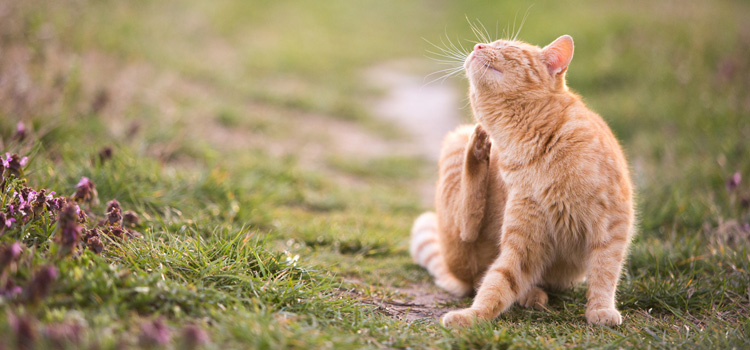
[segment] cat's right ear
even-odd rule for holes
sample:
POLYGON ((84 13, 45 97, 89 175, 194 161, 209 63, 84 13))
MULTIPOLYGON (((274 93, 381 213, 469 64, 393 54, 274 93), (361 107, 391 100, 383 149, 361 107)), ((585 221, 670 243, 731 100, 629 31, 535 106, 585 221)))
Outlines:
POLYGON ((542 61, 546 64, 550 74, 554 77, 566 71, 568 66, 572 59, 574 48, 573 40, 571 36, 567 35, 563 35, 542 49, 542 61))

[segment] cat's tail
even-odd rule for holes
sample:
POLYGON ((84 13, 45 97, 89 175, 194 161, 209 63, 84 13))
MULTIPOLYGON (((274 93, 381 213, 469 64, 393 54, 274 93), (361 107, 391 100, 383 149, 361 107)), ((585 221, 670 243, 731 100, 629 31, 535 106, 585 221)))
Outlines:
POLYGON ((435 279, 436 285, 457 296, 465 296, 472 292, 473 288, 468 284, 456 278, 449 270, 442 255, 438 236, 437 217, 435 213, 431 212, 425 212, 416 219, 413 225, 411 232, 410 253, 415 262, 426 269, 435 279))

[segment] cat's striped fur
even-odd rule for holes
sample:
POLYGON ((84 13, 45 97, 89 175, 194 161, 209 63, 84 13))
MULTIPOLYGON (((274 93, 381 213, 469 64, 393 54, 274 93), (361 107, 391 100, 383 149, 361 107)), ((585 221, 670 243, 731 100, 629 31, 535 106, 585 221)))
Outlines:
POLYGON ((414 225, 411 251, 416 261, 427 268, 440 286, 455 294, 467 294, 476 286, 476 296, 471 308, 447 313, 441 322, 450 327, 469 325, 477 319, 491 320, 517 301, 526 306, 543 307, 548 299, 543 288, 568 288, 586 277, 588 284, 586 318, 591 324, 618 325, 623 321, 615 306, 615 291, 634 226, 633 194, 626 160, 615 138, 601 117, 588 109, 576 95, 568 91, 564 75, 573 54, 573 40, 564 35, 543 49, 518 41, 500 41, 477 45, 464 64, 470 83, 470 97, 474 114, 478 122, 476 127, 461 127, 446 137, 442 148, 435 214, 423 214, 414 225))

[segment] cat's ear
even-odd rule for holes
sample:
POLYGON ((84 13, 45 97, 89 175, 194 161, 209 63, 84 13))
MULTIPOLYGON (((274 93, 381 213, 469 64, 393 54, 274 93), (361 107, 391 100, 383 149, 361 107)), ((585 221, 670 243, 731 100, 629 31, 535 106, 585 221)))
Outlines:
POLYGON ((572 59, 574 50, 574 46, 572 37, 568 35, 563 35, 542 49, 542 60, 547 65, 550 75, 555 76, 566 71, 568 66, 572 59))

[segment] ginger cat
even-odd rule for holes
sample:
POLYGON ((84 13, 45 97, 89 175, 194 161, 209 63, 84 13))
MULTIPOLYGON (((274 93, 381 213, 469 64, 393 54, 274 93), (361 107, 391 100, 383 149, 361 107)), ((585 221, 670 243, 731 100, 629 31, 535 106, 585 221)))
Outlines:
POLYGON ((566 34, 542 49, 524 42, 500 40, 486 44, 477 44, 465 60, 464 67, 470 83, 470 101, 478 125, 460 127, 445 137, 441 151, 435 213, 424 213, 416 220, 412 229, 411 252, 416 262, 428 269, 439 286, 456 295, 467 295, 477 288, 472 307, 447 313, 441 320, 446 327, 468 326, 479 320, 492 320, 517 301, 524 306, 542 308, 548 302, 544 289, 564 289, 586 279, 588 286, 585 318, 591 324, 620 325, 623 319, 615 307, 615 291, 635 225, 632 186, 625 157, 615 137, 600 116, 588 109, 578 96, 568 90, 564 75, 573 56, 573 39, 566 34))

